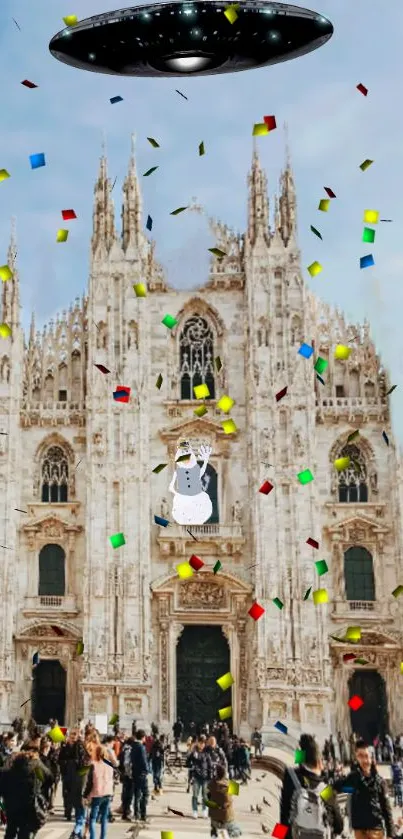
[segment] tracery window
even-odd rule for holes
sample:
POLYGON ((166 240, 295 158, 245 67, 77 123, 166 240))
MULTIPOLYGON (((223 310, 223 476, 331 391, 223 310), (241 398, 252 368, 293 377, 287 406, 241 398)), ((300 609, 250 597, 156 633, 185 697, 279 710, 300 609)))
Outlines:
POLYGON ((349 467, 338 474, 338 498, 340 503, 364 503, 368 501, 367 467, 365 459, 362 453, 358 447, 354 445, 348 445, 343 448, 337 458, 350 456, 350 462, 349 467))
POLYGON ((65 596, 65 551, 60 545, 54 544, 47 544, 41 550, 39 556, 39 577, 38 596, 47 596, 51 595, 58 596, 65 596))
POLYGON ((59 446, 51 446, 45 453, 42 463, 41 480, 42 478, 42 490, 41 497, 43 503, 65 503, 68 499, 68 459, 63 449, 59 446))
POLYGON ((359 546, 353 546, 346 551, 344 555, 344 571, 346 599, 349 601, 375 601, 375 582, 373 566, 373 559, 371 554, 366 548, 359 546))
POLYGON ((208 386, 211 400, 215 398, 214 361, 214 340, 213 331, 205 319, 195 314, 186 321, 180 337, 180 399, 185 400, 195 399, 194 392, 194 387, 204 383, 208 386))

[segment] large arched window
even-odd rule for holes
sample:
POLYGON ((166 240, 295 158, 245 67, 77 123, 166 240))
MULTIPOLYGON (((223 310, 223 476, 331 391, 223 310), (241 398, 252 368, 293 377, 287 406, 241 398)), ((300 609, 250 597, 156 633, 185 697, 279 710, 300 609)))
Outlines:
POLYGON ((68 461, 65 451, 59 446, 51 446, 45 453, 42 462, 41 478, 42 484, 41 500, 45 503, 62 503, 68 501, 68 461))
POLYGON ((358 447, 354 445, 347 445, 342 450, 337 458, 350 457, 350 463, 347 469, 339 473, 338 478, 338 498, 340 503, 363 503, 368 501, 367 467, 364 456, 358 447))
POLYGON ((65 596, 65 553, 62 547, 56 544, 47 544, 41 550, 39 556, 39 579, 38 594, 41 596, 51 595, 56 596, 65 596))
MULTIPOLYGON (((208 463, 206 471, 201 481, 203 489, 209 496, 212 503, 212 514, 207 524, 219 523, 218 485, 218 477, 214 468, 208 463)), ((198 461, 198 465, 202 467, 202 461, 198 461)))
POLYGON ((375 601, 375 583, 372 554, 365 548, 360 546, 353 546, 346 551, 344 555, 344 574, 346 599, 354 601, 375 601))
POLYGON ((193 387, 205 383, 209 388, 210 398, 215 399, 214 360, 214 338, 212 329, 204 318, 195 314, 186 321, 180 336, 180 399, 185 400, 195 399, 193 387))

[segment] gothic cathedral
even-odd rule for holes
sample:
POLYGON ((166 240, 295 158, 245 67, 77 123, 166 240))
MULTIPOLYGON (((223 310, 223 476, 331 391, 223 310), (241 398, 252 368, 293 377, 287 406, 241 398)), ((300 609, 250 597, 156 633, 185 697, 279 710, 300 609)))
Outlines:
POLYGON ((32 323, 27 343, 21 328, 14 230, 7 258, 15 278, 3 284, 2 319, 13 331, 0 348, 0 493, 3 522, 1 541, 0 722, 3 726, 19 715, 45 723, 53 716, 66 725, 104 713, 119 715, 122 728, 130 728, 133 719, 169 728, 179 714, 186 723, 215 719, 219 708, 232 704, 232 729, 248 737, 255 723, 269 732, 276 721, 322 733, 354 730, 366 737, 403 731, 403 705, 401 701, 402 621, 393 591, 403 582, 400 463, 390 429, 388 382, 366 325, 353 326, 316 299, 303 283, 296 231, 296 196, 291 166, 287 159, 270 224, 266 178, 255 151, 248 183, 247 231, 239 236, 218 222, 210 222, 222 257, 213 256, 205 285, 193 292, 170 289, 143 230, 141 197, 133 151, 123 189, 122 234, 117 234, 105 156, 101 160, 95 191, 89 293, 39 334, 32 323), (170 487, 178 442, 189 441, 196 455, 202 445, 212 449, 202 487, 211 499, 212 514, 206 523, 189 528, 174 523, 170 487), (227 435, 218 401, 223 394, 232 397, 235 431, 227 435), (181 580, 175 569, 195 553, 205 565, 190 579, 181 580), (194 387, 207 383, 206 414, 197 417, 194 387), (224 694, 215 680, 230 670, 235 684, 224 694), (349 360, 334 360, 334 346, 339 343, 351 347, 349 360), (132 389, 128 403, 114 400, 112 393, 121 386, 132 389), (361 628, 355 647, 344 638, 349 626, 361 628), (326 588, 329 602, 315 605, 311 592, 326 588), (350 466, 339 473, 332 464, 337 457, 350 456, 350 466), (318 355, 330 363, 319 379, 313 368, 318 355), (257 622, 247 613, 255 601, 266 610, 257 622), (363 698, 363 708, 353 713, 347 703, 353 694, 363 698), (297 352, 302 342, 315 347, 310 361, 297 352), (315 480, 302 485, 296 475, 309 468, 315 480), (109 537, 123 532, 126 544, 114 549, 109 537), (326 559, 328 572, 319 578, 315 561, 326 559), (135 283, 146 283, 147 297, 135 297, 135 283), (160 323, 168 312, 177 322, 172 330, 160 323), (269 495, 258 492, 265 480, 274 486, 269 495), (170 521, 167 527, 154 523, 155 515, 170 521), (287 394, 278 402, 274 396, 286 387, 287 394))

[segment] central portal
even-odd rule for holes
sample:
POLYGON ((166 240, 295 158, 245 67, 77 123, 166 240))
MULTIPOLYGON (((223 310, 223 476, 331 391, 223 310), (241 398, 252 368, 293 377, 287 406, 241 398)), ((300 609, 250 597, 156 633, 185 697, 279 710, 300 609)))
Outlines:
POLYGON ((356 733, 367 742, 372 744, 374 738, 379 737, 383 738, 389 729, 387 699, 385 681, 377 671, 355 671, 349 681, 350 698, 356 694, 363 700, 364 704, 358 711, 351 711, 351 721, 352 731, 356 733))
MULTIPOLYGON (((181 718, 184 724, 186 735, 189 731, 189 723, 193 721, 197 725, 219 719, 218 710, 231 705, 232 690, 223 691, 215 681, 230 670, 230 653, 229 646, 220 626, 199 626, 185 626, 177 646, 177 718, 181 718)), ((227 720, 229 726, 232 720, 227 720)))
POLYGON ((32 715, 38 725, 47 725, 50 719, 57 719, 59 724, 64 726, 65 716, 66 692, 66 673, 62 666, 58 660, 41 660, 34 671, 31 700, 32 700, 32 715))

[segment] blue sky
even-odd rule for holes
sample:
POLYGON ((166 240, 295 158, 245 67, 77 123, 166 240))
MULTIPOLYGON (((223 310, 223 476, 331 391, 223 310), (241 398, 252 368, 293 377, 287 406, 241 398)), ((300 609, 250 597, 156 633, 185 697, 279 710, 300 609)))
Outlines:
MULTIPOLYGON (((306 57, 272 68, 206 79, 138 80, 84 73, 54 61, 48 50, 49 39, 63 27, 62 16, 76 13, 79 19, 117 7, 109 0, 19 0, 2 0, 0 11, 0 50, 1 96, 0 167, 9 170, 11 178, 0 184, 0 265, 6 261, 11 215, 17 216, 18 253, 25 327, 34 308, 40 326, 87 289, 93 194, 103 130, 106 134, 110 176, 116 183, 113 193, 119 225, 122 182, 127 168, 131 131, 136 133, 139 174, 159 163, 160 169, 142 182, 145 220, 148 213, 153 217, 157 252, 171 283, 182 288, 206 280, 211 237, 204 219, 192 213, 171 218, 170 211, 196 197, 209 213, 241 231, 246 227, 246 179, 252 152, 252 125, 266 114, 275 114, 279 126, 287 122, 298 196, 299 241, 302 251, 302 267, 305 280, 325 301, 339 305, 354 322, 369 317, 377 346, 398 387, 393 396, 397 435, 403 439, 403 382, 401 313, 403 302, 403 252, 399 233, 403 225, 403 118, 400 104, 403 100, 403 53, 401 46, 403 7, 400 0, 389 0, 382 14, 380 5, 362 0, 319 0, 307 5, 332 19, 336 31, 328 45, 306 57), (376 209, 393 224, 379 224, 374 246, 361 243, 363 209, 376 209), (56 244, 56 231, 62 226, 61 209, 74 208, 79 219, 69 223, 71 233, 67 244, 56 244), (316 210, 325 185, 338 195, 327 215, 316 210), (29 166, 29 154, 45 151, 48 166, 32 172, 29 166), (360 272, 359 257, 373 249, 376 266, 360 272), (317 259, 325 269, 315 281, 310 279, 305 267, 317 259), (363 174, 358 166, 366 157, 376 162, 363 174), (19 84, 26 77, 40 86, 31 91, 19 84), (162 149, 154 151, 145 137, 156 137, 162 149), (323 243, 310 232, 311 223, 323 232, 323 243), (355 88, 360 81, 370 90, 366 99, 355 88), (198 144, 204 140, 207 155, 198 158, 198 144), (111 106, 109 98, 118 94, 125 101, 111 106), (187 102, 175 93, 176 86, 189 97, 187 102)), ((270 195, 275 192, 284 156, 284 139, 281 129, 257 141, 261 158, 268 175, 270 195)))

